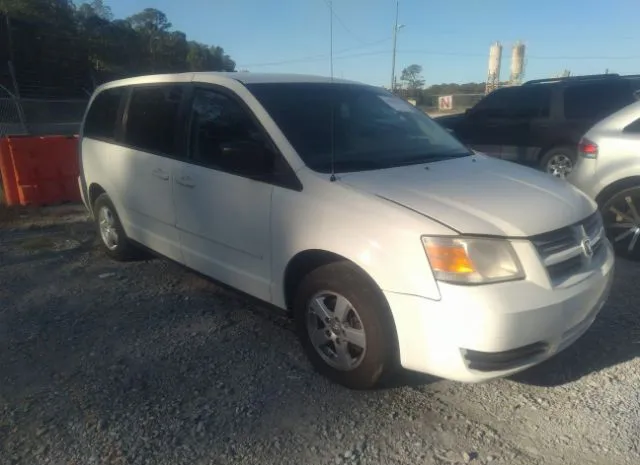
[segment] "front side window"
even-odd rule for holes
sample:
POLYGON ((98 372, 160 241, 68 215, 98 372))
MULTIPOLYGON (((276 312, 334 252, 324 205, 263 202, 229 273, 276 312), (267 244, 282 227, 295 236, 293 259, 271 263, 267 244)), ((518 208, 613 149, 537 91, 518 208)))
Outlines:
POLYGON ((492 92, 479 102, 471 111, 473 116, 492 118, 525 118, 548 117, 550 112, 551 91, 547 86, 539 85, 528 87, 515 87, 499 89, 492 92))
POLYGON ((472 115, 476 116, 491 117, 502 117, 506 116, 512 98, 514 98, 514 89, 505 88, 503 89, 497 89, 490 93, 474 106, 471 111, 472 115))
POLYGON ((84 136, 109 141, 113 141, 116 136, 116 132, 118 124, 118 118, 120 114, 120 109, 121 101, 125 93, 123 87, 117 87, 102 91, 95 97, 87 114, 83 132, 84 136))
POLYGON ((258 158, 260 148, 266 146, 263 134, 249 114, 238 102, 224 94, 208 89, 196 89, 191 111, 189 127, 190 136, 189 143, 190 159, 196 163, 213 168, 240 174, 254 172, 256 166, 245 166, 260 162, 258 158), (252 160, 251 156, 234 156, 235 152, 228 149, 241 146, 255 148, 256 159, 252 160))
POLYGON ((519 92, 513 96, 514 98, 510 99, 507 112, 510 116, 517 117, 528 117, 532 118, 541 117, 548 117, 550 113, 551 89, 547 86, 542 84, 528 87, 527 86, 519 88, 519 92))
POLYGON ((356 84, 304 83, 267 83, 247 86, 271 116, 306 164, 312 169, 322 172, 330 172, 332 163, 336 172, 359 171, 422 163, 470 155, 469 150, 439 125, 415 107, 382 89, 356 84))
POLYGON ((183 93, 183 86, 175 84, 167 85, 133 87, 126 120, 125 137, 125 144, 147 152, 174 157, 178 156, 178 149, 177 126, 180 104, 183 93))

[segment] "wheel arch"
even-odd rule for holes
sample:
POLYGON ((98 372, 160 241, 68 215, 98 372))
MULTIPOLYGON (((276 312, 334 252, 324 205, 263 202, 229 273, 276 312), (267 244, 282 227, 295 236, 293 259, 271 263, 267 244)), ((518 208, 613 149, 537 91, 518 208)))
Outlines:
POLYGON ((387 309, 388 323, 393 336, 393 345, 395 352, 395 358, 399 357, 399 343, 397 330, 391 309, 383 291, 373 277, 360 266, 352 260, 336 253, 320 249, 308 249, 299 252, 290 259, 285 268, 283 279, 283 288, 286 308, 293 316, 293 304, 297 290, 305 276, 315 269, 328 264, 341 261, 347 262, 361 272, 363 276, 371 282, 379 292, 379 296, 383 301, 387 309))
POLYGON ((96 200, 101 194, 106 193, 105 189, 101 185, 97 183, 91 183, 89 187, 88 192, 89 196, 88 201, 92 214, 93 214, 94 205, 96 200))
POLYGON ((551 151, 555 149, 562 148, 572 148, 577 152, 577 144, 572 141, 568 139, 561 139, 553 140, 553 143, 549 143, 544 145, 540 150, 538 154, 538 161, 541 162, 544 157, 551 151))
POLYGON ((597 195, 595 200, 600 209, 606 201, 617 192, 627 188, 634 187, 640 187, 640 176, 631 176, 619 180, 612 183, 607 186, 597 195))
MULTIPOLYGON (((321 249, 307 249, 299 252, 290 259, 285 268, 283 279, 283 291, 287 310, 291 311, 293 308, 293 302, 295 298, 295 294, 304 277, 312 271, 322 266, 339 261, 347 261, 353 263, 351 260, 341 255, 321 249)), ((373 282, 376 282, 360 267, 354 263, 359 270, 373 282)))

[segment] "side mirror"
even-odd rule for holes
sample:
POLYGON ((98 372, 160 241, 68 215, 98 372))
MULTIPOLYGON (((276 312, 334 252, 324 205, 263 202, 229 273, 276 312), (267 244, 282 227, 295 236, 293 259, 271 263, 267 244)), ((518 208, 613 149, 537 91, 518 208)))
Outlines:
POLYGON ((266 147, 265 144, 254 141, 235 141, 221 144, 221 165, 233 172, 250 177, 261 177, 269 174, 272 172, 275 159, 273 152, 266 147))

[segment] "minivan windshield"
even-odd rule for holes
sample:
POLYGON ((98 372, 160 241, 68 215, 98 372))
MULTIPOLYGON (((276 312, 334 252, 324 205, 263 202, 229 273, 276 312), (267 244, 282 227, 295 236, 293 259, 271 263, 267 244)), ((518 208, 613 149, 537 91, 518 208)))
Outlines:
POLYGON ((469 149, 421 111, 412 105, 382 89, 364 85, 336 83, 262 83, 246 85, 271 116, 308 167, 319 172, 330 172, 332 148, 335 172, 361 171, 432 162, 472 155, 469 149))

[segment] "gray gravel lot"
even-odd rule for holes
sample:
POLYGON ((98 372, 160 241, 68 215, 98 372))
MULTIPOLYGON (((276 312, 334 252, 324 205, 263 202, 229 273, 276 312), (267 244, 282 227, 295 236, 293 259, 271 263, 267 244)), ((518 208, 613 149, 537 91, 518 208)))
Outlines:
POLYGON ((28 227, 0 224, 0 464, 327 464, 331 463, 388 464, 629 464, 640 464, 640 324, 640 265, 619 260, 611 299, 590 331, 570 348, 553 359, 514 378, 473 385, 455 383, 406 373, 396 386, 371 392, 352 392, 330 383, 312 371, 301 351, 287 318, 161 259, 122 264, 110 261, 100 252, 91 225, 73 211, 62 220, 45 220, 28 227))

